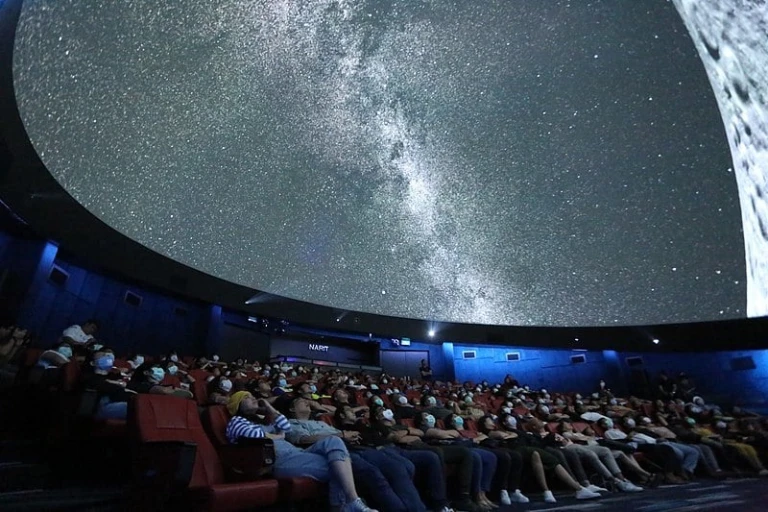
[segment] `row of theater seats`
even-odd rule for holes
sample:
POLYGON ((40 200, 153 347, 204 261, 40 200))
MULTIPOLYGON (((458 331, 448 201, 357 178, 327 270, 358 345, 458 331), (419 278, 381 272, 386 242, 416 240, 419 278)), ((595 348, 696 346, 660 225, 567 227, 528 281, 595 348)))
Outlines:
POLYGON ((133 504, 140 510, 172 508, 221 512, 247 510, 275 505, 298 505, 310 509, 323 508, 326 501, 326 490, 323 484, 308 478, 273 478, 269 476, 270 466, 274 460, 274 447, 269 439, 252 439, 237 445, 230 445, 225 436, 229 415, 224 406, 212 406, 203 409, 201 415, 194 401, 165 395, 137 395, 129 410, 129 432, 132 440, 137 443, 134 464, 135 477, 139 486, 135 496, 139 502, 133 504))

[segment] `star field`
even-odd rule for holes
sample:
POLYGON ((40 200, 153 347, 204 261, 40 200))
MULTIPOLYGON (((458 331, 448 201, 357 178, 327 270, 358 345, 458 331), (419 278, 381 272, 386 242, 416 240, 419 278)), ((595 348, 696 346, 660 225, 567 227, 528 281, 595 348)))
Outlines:
POLYGON ((286 0, 196 2, 179 0, 160 2, 25 2, 17 34, 14 67, 17 101, 29 136, 47 168, 75 198, 106 223, 148 247, 202 271, 267 292, 343 309, 439 321, 516 325, 604 325, 656 323, 742 317, 746 314, 745 256, 738 193, 722 119, 701 60, 673 4, 665 1, 629 2, 418 1, 286 0))

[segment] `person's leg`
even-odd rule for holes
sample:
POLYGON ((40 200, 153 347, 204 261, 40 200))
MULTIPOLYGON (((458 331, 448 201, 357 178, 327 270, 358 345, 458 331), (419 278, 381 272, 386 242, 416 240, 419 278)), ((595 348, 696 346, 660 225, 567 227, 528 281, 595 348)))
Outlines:
POLYGON ((682 453, 682 466, 689 476, 694 473, 700 457, 698 450, 697 450, 691 446, 680 443, 666 443, 672 446, 673 449, 682 453))
MULTIPOLYGON (((595 471, 606 481, 613 481, 614 478, 610 471, 602 464, 597 454, 589 450, 582 446, 570 445, 565 450, 575 452, 579 457, 582 463, 586 465, 595 471)), ((583 486, 587 487, 592 484, 588 480, 580 482, 583 486)))
POLYGON ((480 455, 482 462, 482 475, 480 489, 477 495, 477 501, 482 504, 489 506, 492 506, 492 502, 488 499, 486 495, 491 489, 493 479, 497 468, 498 462, 496 455, 493 452, 480 448, 474 449, 480 455))
POLYGON ((642 468, 635 458, 619 450, 615 450, 611 453, 615 456, 617 463, 624 466, 642 478, 644 482, 653 477, 651 476, 653 475, 642 468))
POLYGON ((426 507, 423 503, 415 486, 413 480, 413 476, 415 472, 415 468, 412 462, 396 453, 385 450, 366 450, 360 453, 361 457, 378 468, 387 480, 391 488, 400 499, 405 506, 408 512, 426 512, 426 507))
POLYGON ((127 410, 128 406, 127 402, 110 402, 107 398, 106 402, 102 402, 94 418, 99 420, 116 419, 125 420, 127 417, 127 410))
POLYGON ((368 500, 381 510, 391 510, 401 512, 407 512, 407 506, 400 497, 398 497, 387 479, 377 466, 369 462, 357 451, 353 451, 350 455, 351 461, 351 466, 355 477, 355 481, 368 500))
POLYGON ((565 465, 560 460, 560 464, 568 473, 573 479, 584 484, 589 485, 589 479, 579 456, 580 455, 573 450, 556 448, 549 449, 548 447, 547 452, 554 454, 555 450, 563 459, 567 460, 565 465))
MULTIPOLYGON (((474 473, 475 469, 475 459, 471 450, 465 447, 457 446, 445 446, 440 448, 445 463, 452 464, 456 469, 456 483, 458 488, 459 500, 454 508, 463 510, 471 507, 471 493, 473 489, 475 477, 474 473)), ((481 462, 478 466, 478 471, 481 471, 481 462)), ((479 474, 478 476, 478 489, 479 487, 479 474)))
POLYGON ((497 465, 492 484, 493 493, 496 494, 502 490, 508 490, 508 482, 511 469, 511 457, 507 451, 500 449, 492 449, 491 452, 497 457, 497 465))
POLYGON ((416 469, 417 478, 424 481, 426 489, 430 497, 431 505, 433 509, 438 510, 445 508, 448 504, 445 473, 444 472, 443 462, 437 452, 429 450, 405 450, 401 448, 393 448, 390 450, 396 450, 401 456, 406 458, 412 462, 416 469))
POLYGON ((618 465, 614 456, 610 449, 599 446, 589 446, 585 448, 596 454, 601 462, 615 478, 625 480, 621 470, 618 465))
POLYGON ((347 501, 354 501, 357 497, 351 473, 351 466, 349 470, 349 479, 352 483, 351 489, 345 487, 343 483, 343 469, 337 473, 331 472, 329 461, 324 454, 303 451, 286 456, 278 457, 273 468, 273 475, 277 478, 306 477, 322 482, 329 482, 329 502, 332 509, 338 509, 347 501), (352 494, 347 496, 348 491, 352 494))

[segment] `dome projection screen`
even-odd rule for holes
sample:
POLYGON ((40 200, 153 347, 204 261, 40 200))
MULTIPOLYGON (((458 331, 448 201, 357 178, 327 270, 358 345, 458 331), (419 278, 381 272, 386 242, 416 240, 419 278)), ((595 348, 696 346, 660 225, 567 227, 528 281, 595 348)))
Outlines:
POLYGON ((206 273, 268 293, 346 310, 436 321, 508 325, 586 326, 644 324, 738 318, 768 314, 768 208, 766 202, 767 7, 765 3, 680 0, 629 2, 403 0, 397 1, 348 0, 96 1, 58 0, 23 3, 14 49, 14 92, 29 139, 49 171, 76 200, 107 224, 146 247, 206 273))

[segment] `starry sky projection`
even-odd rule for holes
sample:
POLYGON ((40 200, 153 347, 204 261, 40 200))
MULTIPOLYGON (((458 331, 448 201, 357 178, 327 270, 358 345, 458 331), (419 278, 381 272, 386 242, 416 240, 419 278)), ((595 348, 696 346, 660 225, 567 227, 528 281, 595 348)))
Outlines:
POLYGON ((14 69, 17 101, 30 139, 51 173, 78 200, 102 220, 142 244, 202 271, 272 293, 338 308, 429 320, 512 325, 621 325, 745 317, 745 257, 737 188, 721 117, 699 55, 671 1, 634 2, 361 0, 91 1, 25 2, 16 38, 14 69))

